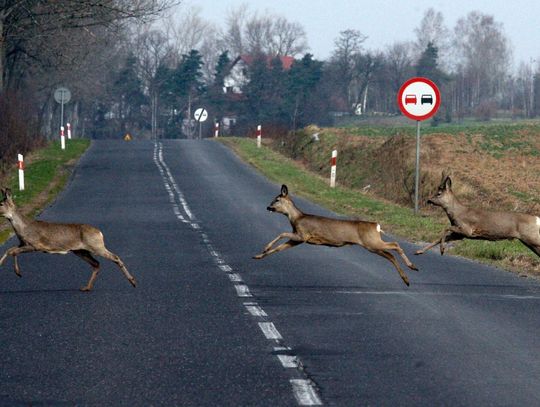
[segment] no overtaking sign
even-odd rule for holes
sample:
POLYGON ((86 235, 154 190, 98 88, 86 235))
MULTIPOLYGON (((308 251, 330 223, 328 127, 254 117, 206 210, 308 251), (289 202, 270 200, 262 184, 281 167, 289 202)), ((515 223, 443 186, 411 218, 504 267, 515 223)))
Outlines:
POLYGON ((399 107, 402 113, 410 119, 420 121, 428 119, 436 113, 440 105, 441 99, 438 87, 429 79, 421 77, 416 77, 410 79, 403 84, 398 92, 397 101, 399 107))

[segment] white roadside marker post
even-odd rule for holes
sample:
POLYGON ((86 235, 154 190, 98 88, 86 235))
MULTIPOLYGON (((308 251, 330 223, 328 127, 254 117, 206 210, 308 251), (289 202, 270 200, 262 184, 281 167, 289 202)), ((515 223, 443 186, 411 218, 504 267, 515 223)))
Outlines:
POLYGON ((335 187, 336 175, 337 154, 337 150, 333 150, 332 152, 331 163, 331 168, 330 183, 330 187, 334 188, 335 187))
POLYGON ((60 130, 61 148, 63 150, 65 150, 65 141, 64 130, 64 126, 61 126, 60 130))
POLYGON ((261 146, 262 133, 262 129, 261 125, 258 125, 257 128, 257 147, 260 148, 261 146))
POLYGON ((18 165, 19 185, 19 190, 21 191, 25 189, 24 176, 24 158, 22 154, 18 154, 18 165))
POLYGON ((214 126, 214 136, 216 139, 219 135, 219 122, 216 122, 214 126))
POLYGON ((73 138, 71 136, 71 124, 69 123, 67 123, 67 138, 69 139, 73 138))

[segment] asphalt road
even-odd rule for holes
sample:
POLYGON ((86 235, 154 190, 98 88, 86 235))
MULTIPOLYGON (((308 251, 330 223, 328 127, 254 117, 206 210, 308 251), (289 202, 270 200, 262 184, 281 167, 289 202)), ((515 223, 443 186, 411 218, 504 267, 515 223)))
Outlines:
MULTIPOLYGON (((408 289, 387 261, 358 247, 331 248, 303 245, 258 261, 251 258, 279 233, 291 229, 285 217, 265 210, 280 189, 239 161, 227 148, 214 141, 115 142, 95 141, 79 164, 69 186, 41 217, 48 220, 91 223, 103 230, 108 248, 119 255, 140 284, 134 290, 114 264, 104 260, 93 293, 78 292, 90 276, 89 266, 73 255, 24 254, 19 257, 23 278, 16 278, 9 259, 0 271, 0 406, 69 405, 288 406, 318 404, 342 406, 382 405, 439 406, 540 406, 540 283, 504 271, 434 252, 420 257, 411 256, 416 247, 401 243, 421 271, 407 270, 412 285, 408 289)), ((298 206, 310 213, 329 214, 323 209, 299 198, 289 189, 298 206)), ((1 251, 16 243, 12 239, 1 251)))

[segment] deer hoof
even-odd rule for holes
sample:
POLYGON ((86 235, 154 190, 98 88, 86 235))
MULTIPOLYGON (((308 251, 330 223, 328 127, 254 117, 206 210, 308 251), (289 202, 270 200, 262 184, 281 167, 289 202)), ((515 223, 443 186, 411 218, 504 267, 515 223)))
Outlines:
POLYGON ((417 268, 414 264, 411 264, 410 266, 409 264, 409 268, 416 271, 419 271, 418 266, 417 268))
POLYGON ((259 254, 252 257, 254 259, 261 259, 265 256, 263 254, 259 254))
POLYGON ((92 288, 88 286, 84 286, 86 287, 81 287, 79 290, 82 292, 88 292, 92 290, 92 288))
POLYGON ((129 279, 129 281, 134 288, 137 286, 136 280, 133 277, 129 279))
POLYGON ((414 252, 414 255, 420 255, 424 253, 422 250, 416 250, 418 251, 414 252))

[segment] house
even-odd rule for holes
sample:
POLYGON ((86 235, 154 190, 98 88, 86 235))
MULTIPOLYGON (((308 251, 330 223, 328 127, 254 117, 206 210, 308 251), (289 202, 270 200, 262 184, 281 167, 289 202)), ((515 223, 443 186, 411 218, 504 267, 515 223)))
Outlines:
MULTIPOLYGON (((234 106, 235 103, 240 103, 246 99, 242 92, 243 87, 249 82, 248 74, 248 70, 257 57, 253 55, 240 55, 231 63, 229 72, 225 77, 223 91, 226 95, 227 100, 234 106)), ((222 130, 227 134, 236 123, 238 118, 235 109, 233 108, 221 119, 222 130)), ((291 56, 282 56, 280 57, 284 71, 285 70, 289 70, 294 62, 294 58, 291 56)), ((270 68, 272 61, 276 57, 266 56, 267 64, 270 68)))
MULTIPOLYGON (((255 61, 257 57, 253 55, 240 55, 233 61, 228 75, 224 79, 224 93, 229 93, 240 94, 242 93, 241 89, 248 83, 247 71, 249 67, 255 61)), ((284 70, 289 70, 294 62, 294 58, 291 56, 280 56, 282 64, 284 70)), ((268 66, 270 66, 274 57, 270 56, 265 56, 268 66)))

